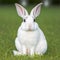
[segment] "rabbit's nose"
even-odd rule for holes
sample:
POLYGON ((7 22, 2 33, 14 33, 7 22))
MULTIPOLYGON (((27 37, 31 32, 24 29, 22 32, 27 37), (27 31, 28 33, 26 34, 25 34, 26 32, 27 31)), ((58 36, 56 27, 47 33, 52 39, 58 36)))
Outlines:
POLYGON ((31 24, 29 24, 29 29, 31 29, 31 24))

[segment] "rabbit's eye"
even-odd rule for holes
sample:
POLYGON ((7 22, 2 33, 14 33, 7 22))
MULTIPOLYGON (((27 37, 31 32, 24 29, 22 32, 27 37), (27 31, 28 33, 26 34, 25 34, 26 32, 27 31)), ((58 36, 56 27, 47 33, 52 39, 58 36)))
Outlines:
POLYGON ((25 22, 26 22, 25 18, 24 21, 25 22))
POLYGON ((35 23, 35 18, 34 21, 35 23))

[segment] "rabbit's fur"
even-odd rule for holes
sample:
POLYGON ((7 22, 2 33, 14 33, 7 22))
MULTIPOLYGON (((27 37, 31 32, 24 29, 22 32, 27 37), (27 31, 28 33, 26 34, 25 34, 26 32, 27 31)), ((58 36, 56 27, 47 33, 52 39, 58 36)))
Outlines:
POLYGON ((40 13, 40 11, 42 3, 39 4, 34 7, 31 12, 29 16, 28 13, 26 9, 20 5, 16 3, 15 5, 17 10, 18 15, 23 18, 23 21, 21 25, 18 30, 17 36, 15 40, 15 45, 17 49, 17 51, 13 50, 14 55, 34 55, 35 54, 42 55, 46 52, 47 48, 47 44, 46 39, 43 32, 42 31, 39 27, 37 23, 36 24, 35 19, 40 13))

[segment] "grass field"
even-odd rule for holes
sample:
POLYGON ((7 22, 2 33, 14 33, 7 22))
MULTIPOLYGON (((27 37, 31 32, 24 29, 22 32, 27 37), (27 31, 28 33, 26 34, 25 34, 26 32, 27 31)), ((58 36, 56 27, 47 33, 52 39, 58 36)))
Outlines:
MULTIPOLYGON (((23 20, 19 17, 18 16, 16 10, 14 6, 0 6, 0 60, 60 60, 60 7, 57 7, 53 6, 55 7, 50 7, 48 8, 42 7, 41 14, 39 17, 37 17, 36 21, 39 25, 40 27, 43 31, 46 37, 48 45, 48 49, 46 53, 47 54, 45 54, 42 56, 36 56, 32 57, 28 56, 14 56, 12 52, 15 48, 16 50, 15 45, 15 43, 14 43, 17 33, 18 28, 20 25, 22 21, 23 20)), ((31 6, 27 8, 29 12, 30 12, 30 11, 33 7, 31 7, 31 6)))

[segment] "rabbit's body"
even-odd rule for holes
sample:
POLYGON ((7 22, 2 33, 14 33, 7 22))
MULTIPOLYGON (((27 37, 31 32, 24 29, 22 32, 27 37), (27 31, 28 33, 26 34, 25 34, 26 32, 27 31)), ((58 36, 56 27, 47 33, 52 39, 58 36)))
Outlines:
POLYGON ((37 54, 42 55, 46 52, 47 48, 47 43, 44 35, 41 29, 38 28, 36 31, 22 31, 19 27, 18 31, 18 35, 16 41, 15 39, 15 44, 18 51, 14 51, 14 55, 19 55, 28 54, 26 52, 26 49, 30 49, 28 50, 32 49, 34 51, 30 54, 33 55, 34 53, 37 54), (26 48, 23 50, 21 50, 24 48, 24 47, 26 48), (25 50, 25 52, 23 52, 24 50, 25 50), (18 52, 19 51, 21 52, 18 52))
POLYGON ((34 31, 24 31, 20 30, 18 34, 18 38, 21 43, 22 44, 26 46, 28 48, 29 48, 36 45, 39 40, 39 35, 40 37, 39 32, 38 30, 34 31))
POLYGON ((18 4, 16 4, 17 11, 19 16, 23 17, 24 20, 18 30, 18 32, 17 37, 15 41, 15 45, 18 51, 14 51, 16 50, 12 51, 14 52, 14 55, 28 55, 26 54, 30 55, 39 54, 37 55, 42 55, 46 52, 47 48, 47 44, 46 39, 43 32, 42 31, 39 27, 37 23, 34 21, 35 17, 37 17, 39 15, 40 7, 39 9, 40 5, 39 3, 35 8, 34 7, 30 15, 28 15, 27 11, 21 6, 18 4), (37 14, 34 13, 37 12, 37 14))

